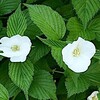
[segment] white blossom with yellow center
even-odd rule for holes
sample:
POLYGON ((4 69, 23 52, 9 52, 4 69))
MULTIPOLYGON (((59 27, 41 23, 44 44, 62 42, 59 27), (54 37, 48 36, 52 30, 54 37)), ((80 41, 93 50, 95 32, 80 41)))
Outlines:
POLYGON ((67 64, 70 69, 75 72, 80 73, 78 72, 83 72, 87 70, 89 65, 90 65, 91 61, 90 59, 93 57, 96 51, 95 46, 92 42, 88 41, 85 40, 80 37, 79 36, 78 40, 73 42, 72 44, 70 43, 62 49, 62 52, 63 60, 65 63, 66 64, 67 64))
POLYGON ((27 59, 26 58, 30 51, 32 43, 31 45, 31 43, 30 39, 26 36, 15 35, 15 36, 10 37, 12 38, 5 37, 1 38, 0 43, 1 43, 0 46, 0 51, 3 51, 3 53, 0 53, 0 55, 10 58, 10 61, 13 62, 23 62, 27 59))
POLYGON ((94 91, 87 99, 88 100, 99 100, 97 96, 97 95, 99 92, 98 91, 94 91))

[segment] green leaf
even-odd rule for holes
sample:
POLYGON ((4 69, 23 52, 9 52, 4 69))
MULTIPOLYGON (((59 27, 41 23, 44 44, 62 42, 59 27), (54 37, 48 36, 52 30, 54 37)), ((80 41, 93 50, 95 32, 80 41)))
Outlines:
POLYGON ((47 39, 43 39, 39 37, 38 36, 39 40, 40 40, 45 44, 51 47, 64 48, 62 47, 66 46, 66 44, 70 43, 70 41, 66 41, 56 40, 47 39))
POLYGON ((24 10, 23 13, 27 21, 27 28, 25 32, 25 35, 29 37, 31 39, 35 39, 37 35, 38 36, 41 36, 43 34, 40 29, 35 25, 37 24, 34 24, 29 15, 29 14, 28 10, 24 10))
POLYGON ((74 12, 72 4, 71 3, 66 5, 60 6, 58 7, 57 10, 64 18, 67 18, 65 20, 69 19, 70 17, 74 16, 74 12))
POLYGON ((66 79, 65 83, 67 91, 68 91, 68 95, 69 97, 73 95, 74 94, 82 93, 83 92, 89 88, 90 86, 94 87, 92 86, 100 86, 100 77, 99 79, 100 73, 99 74, 100 70, 99 68, 100 66, 100 62, 98 62, 90 66, 88 70, 83 73, 78 74, 76 73, 70 72, 66 79))
POLYGON ((99 59, 100 61, 100 50, 97 50, 94 56, 94 58, 99 59))
POLYGON ((63 37, 65 34, 66 29, 65 24, 62 18, 57 12, 53 11, 50 7, 43 5, 33 5, 35 6, 25 4, 28 8, 29 9, 29 13, 33 22, 39 27, 44 34, 45 36, 46 34, 47 38, 52 39, 59 39, 63 38, 63 37))
POLYGON ((42 70, 40 70, 35 73, 33 81, 29 90, 29 94, 31 97, 36 98, 41 100, 45 99, 43 100, 51 99, 49 98, 56 100, 56 96, 55 92, 56 94, 56 89, 55 85, 53 81, 53 77, 46 71, 42 70))
MULTIPOLYGON (((45 70, 51 72, 53 71, 51 70, 49 65, 47 61, 47 58, 45 56, 42 58, 33 65, 35 66, 34 69, 38 71, 39 70, 45 70)), ((50 60, 49 58, 49 62, 50 64, 50 60)))
POLYGON ((83 26, 76 17, 73 17, 69 19, 67 24, 67 28, 70 32, 69 37, 68 35, 68 40, 75 40, 79 37, 81 37, 88 40, 93 40, 95 37, 95 33, 90 30, 92 29, 88 28, 85 30, 84 30, 83 26))
POLYGON ((0 100, 9 100, 9 95, 7 90, 1 83, 0 85, 0 100))
POLYGON ((33 79, 33 73, 34 75, 33 71, 34 73, 34 68, 32 63, 28 60, 23 63, 11 63, 10 61, 9 66, 9 75, 11 79, 14 83, 16 85, 24 91, 25 95, 29 94, 28 93, 28 90, 30 86, 33 79))
POLYGON ((94 18, 89 24, 88 27, 91 31, 91 33, 95 33, 96 34, 96 38, 99 42, 100 40, 100 17, 96 17, 98 18, 94 18))
POLYGON ((88 81, 90 81, 91 84, 95 86, 96 85, 100 86, 100 76, 99 78, 100 74, 100 61, 97 62, 91 65, 86 73, 84 75, 86 79, 87 77, 88 81))
POLYGON ((16 9, 15 13, 12 14, 9 18, 7 24, 7 35, 10 37, 17 34, 23 35, 27 27, 26 19, 25 18, 21 10, 20 5, 17 10, 16 9))
POLYGON ((0 16, 6 14, 10 13, 17 8, 20 3, 20 0, 0 0, 0 16))
POLYGON ((65 70, 68 69, 67 65, 65 65, 64 61, 63 63, 62 54, 62 48, 57 48, 53 47, 51 51, 53 58, 55 59, 59 66, 65 70))
POLYGON ((97 96, 99 100, 100 100, 100 93, 98 93, 97 96))
POLYGON ((81 92, 83 92, 88 89, 89 85, 90 87, 88 80, 81 74, 73 74, 72 76, 72 74, 67 78, 66 79, 65 83, 66 87, 66 88, 68 92, 68 97, 72 96, 73 94, 77 94, 81 92))
POLYGON ((25 35, 27 36, 31 39, 35 39, 37 35, 38 36, 41 36, 42 34, 42 33, 38 27, 33 23, 29 24, 31 25, 28 25, 27 30, 26 28, 25 35))
POLYGON ((90 94, 90 90, 85 90, 87 91, 77 94, 76 94, 70 97, 68 100, 87 100, 87 98, 90 94))
POLYGON ((93 16, 97 13, 100 8, 100 0, 72 0, 72 4, 74 5, 74 9, 75 9, 78 16, 81 20, 83 24, 84 28, 86 28, 87 24, 89 21, 90 20, 91 20, 93 16))
POLYGON ((0 83, 7 89, 9 93, 9 97, 11 97, 15 95, 16 93, 20 91, 20 90, 11 80, 8 75, 8 61, 6 61, 0 65, 0 83))
POLYGON ((41 42, 36 40, 37 41, 32 42, 34 43, 34 46, 31 51, 29 55, 32 62, 35 63, 36 62, 41 58, 49 53, 50 49, 50 48, 41 42))

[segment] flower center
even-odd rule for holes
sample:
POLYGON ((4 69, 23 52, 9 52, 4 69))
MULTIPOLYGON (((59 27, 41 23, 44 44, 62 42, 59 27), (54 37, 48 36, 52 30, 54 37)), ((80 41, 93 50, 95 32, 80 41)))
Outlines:
POLYGON ((98 99, 95 95, 93 98, 92 96, 92 100, 98 100, 98 99))
POLYGON ((75 48, 77 49, 74 49, 73 54, 74 57, 76 57, 80 55, 80 51, 79 48, 75 48))
POLYGON ((11 50, 15 52, 20 50, 20 47, 18 45, 14 45, 10 48, 13 49, 11 50))

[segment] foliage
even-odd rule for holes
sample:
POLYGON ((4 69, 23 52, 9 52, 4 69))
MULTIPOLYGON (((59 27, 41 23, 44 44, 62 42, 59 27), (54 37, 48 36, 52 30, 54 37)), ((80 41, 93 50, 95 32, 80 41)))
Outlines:
POLYGON ((9 59, 4 57, 0 56, 0 100, 10 100, 8 99, 15 100, 52 100, 50 99, 57 100, 86 100, 89 95, 95 90, 100 91, 100 0, 0 0, 0 38, 5 37, 10 37, 14 35, 19 34, 23 36, 26 35, 31 39, 32 45, 31 51, 28 56, 26 62, 18 62, 14 63, 9 61, 9 59), (70 70, 67 65, 63 62, 62 55, 62 50, 67 44, 72 42, 78 39, 79 36, 94 43, 96 47, 96 52, 87 71, 82 73, 76 73, 70 70))

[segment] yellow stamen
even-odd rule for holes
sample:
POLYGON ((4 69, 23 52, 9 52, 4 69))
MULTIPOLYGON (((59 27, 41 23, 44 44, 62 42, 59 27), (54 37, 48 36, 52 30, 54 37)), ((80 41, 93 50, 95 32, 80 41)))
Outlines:
POLYGON ((74 57, 76 57, 80 55, 80 51, 79 48, 75 48, 77 49, 74 49, 73 54, 74 57))
POLYGON ((10 48, 13 49, 11 50, 15 52, 20 50, 20 47, 18 45, 14 45, 10 48))
POLYGON ((95 95, 93 98, 92 96, 92 100, 98 100, 98 99, 95 95))

